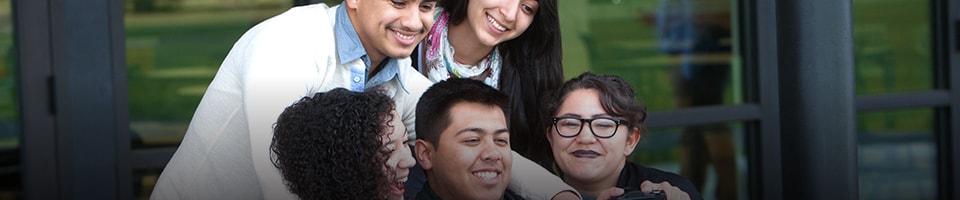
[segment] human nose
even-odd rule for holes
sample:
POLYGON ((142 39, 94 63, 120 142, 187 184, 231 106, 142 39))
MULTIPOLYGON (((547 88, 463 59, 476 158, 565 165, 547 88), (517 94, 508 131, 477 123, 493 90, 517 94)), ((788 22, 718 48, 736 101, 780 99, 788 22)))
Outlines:
POLYGON ((590 127, 592 126, 592 123, 588 122, 586 122, 581 125, 580 135, 579 133, 576 137, 578 142, 587 144, 591 143, 596 142, 597 139, 593 131, 590 127))
POLYGON ((424 14, 420 12, 419 7, 417 6, 408 6, 408 15, 402 19, 401 24, 409 31, 420 33, 423 32, 424 27, 422 19, 424 14))
POLYGON ((502 5, 500 11, 506 21, 510 22, 514 22, 516 19, 520 5, 520 0, 504 0, 505 5, 502 5))
POLYGON ((502 154, 499 150, 498 152, 497 145, 492 141, 484 143, 486 144, 482 146, 481 159, 483 160, 487 160, 494 161, 499 160, 502 158, 502 154))
POLYGON ((413 157, 410 148, 412 147, 404 145, 407 147, 402 147, 402 149, 405 149, 401 153, 401 157, 399 162, 398 163, 397 167, 401 169, 408 169, 414 166, 416 161, 413 157))

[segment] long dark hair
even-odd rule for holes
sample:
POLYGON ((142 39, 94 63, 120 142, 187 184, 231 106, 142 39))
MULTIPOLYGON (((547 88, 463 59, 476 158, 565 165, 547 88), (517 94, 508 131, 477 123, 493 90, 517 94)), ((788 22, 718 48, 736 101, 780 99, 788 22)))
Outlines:
MULTIPOLYGON (((544 138, 546 122, 540 119, 541 105, 545 101, 544 96, 559 87, 563 81, 561 39, 557 0, 538 0, 539 8, 527 30, 516 38, 499 44, 499 49, 503 59, 500 77, 500 90, 510 97, 510 117, 509 126, 511 134, 511 146, 513 150, 545 167, 551 166, 554 160, 548 141, 544 138)), ((437 4, 450 14, 450 24, 457 24, 465 20, 469 0, 442 0, 437 4)))

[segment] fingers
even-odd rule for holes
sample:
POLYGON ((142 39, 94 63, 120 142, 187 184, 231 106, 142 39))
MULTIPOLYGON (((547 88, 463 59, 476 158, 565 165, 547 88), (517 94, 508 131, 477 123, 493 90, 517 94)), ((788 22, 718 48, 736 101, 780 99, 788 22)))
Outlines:
POLYGON ((689 194, 681 190, 677 187, 672 185, 668 182, 653 183, 650 181, 645 181, 640 184, 640 189, 642 192, 649 193, 658 190, 664 192, 669 200, 690 200, 689 194))
POLYGON ((645 193, 649 193, 655 190, 663 190, 663 188, 668 187, 670 186, 668 182, 654 183, 650 181, 645 181, 641 183, 640 187, 639 187, 641 191, 645 193))

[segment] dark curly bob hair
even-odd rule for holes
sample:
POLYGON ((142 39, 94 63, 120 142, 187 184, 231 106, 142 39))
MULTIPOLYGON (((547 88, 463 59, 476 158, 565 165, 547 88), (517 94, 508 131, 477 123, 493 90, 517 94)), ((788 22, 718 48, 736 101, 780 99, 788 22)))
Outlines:
MULTIPOLYGON (((593 89, 598 91, 599 100, 605 112, 613 116, 625 118, 627 127, 634 128, 638 128, 642 134, 645 130, 644 124, 647 116, 646 107, 636 102, 634 91, 629 84, 625 80, 618 76, 612 75, 599 75, 588 72, 585 72, 580 75, 564 83, 559 90, 555 91, 550 97, 550 102, 546 104, 544 109, 545 113, 542 113, 542 119, 546 121, 552 121, 561 105, 565 100, 568 94, 579 89, 593 89)), ((550 124, 545 128, 549 128, 554 124, 550 124)))
POLYGON ((382 143, 382 135, 392 133, 390 123, 393 118, 391 112, 394 108, 394 102, 380 90, 370 90, 360 93, 338 88, 325 93, 318 93, 311 97, 305 97, 285 109, 278 119, 274 127, 274 136, 271 145, 273 163, 280 171, 289 190, 303 199, 384 199, 388 193, 389 185, 396 183, 389 178, 395 175, 392 170, 384 171, 389 154, 382 143))

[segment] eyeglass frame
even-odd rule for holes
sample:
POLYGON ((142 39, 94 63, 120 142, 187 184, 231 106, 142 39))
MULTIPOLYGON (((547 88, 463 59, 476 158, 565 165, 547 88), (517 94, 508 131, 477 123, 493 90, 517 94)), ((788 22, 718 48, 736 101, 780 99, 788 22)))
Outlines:
POLYGON ((615 135, 620 125, 626 125, 622 123, 625 119, 614 118, 608 117, 600 117, 592 118, 588 119, 571 116, 562 116, 560 117, 554 117, 552 122, 553 126, 558 135, 565 138, 571 138, 576 137, 582 132, 584 124, 591 124, 587 127, 591 130, 590 131, 595 137, 607 139, 605 138, 611 138, 615 135), (614 121, 616 125, 612 133, 608 136, 601 136, 596 133, 593 129, 592 122, 598 119, 603 119, 610 120, 614 121), (576 119, 581 122, 580 126, 575 134, 568 136, 561 133, 557 124, 559 120, 563 119, 576 119))

